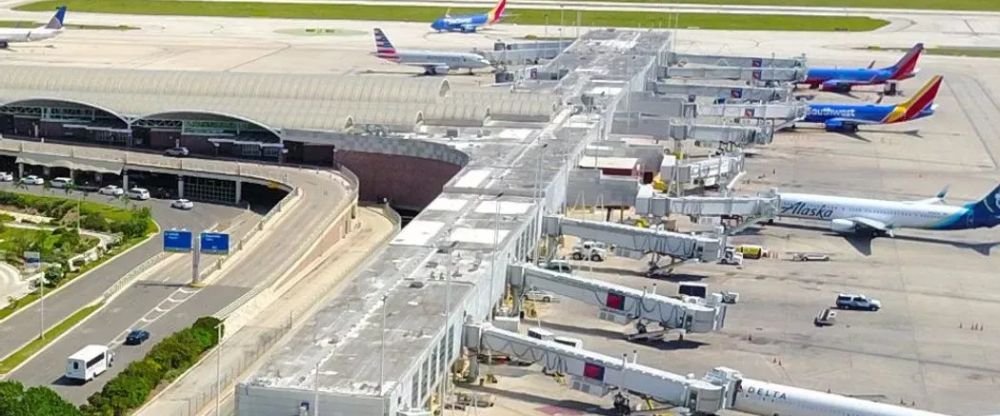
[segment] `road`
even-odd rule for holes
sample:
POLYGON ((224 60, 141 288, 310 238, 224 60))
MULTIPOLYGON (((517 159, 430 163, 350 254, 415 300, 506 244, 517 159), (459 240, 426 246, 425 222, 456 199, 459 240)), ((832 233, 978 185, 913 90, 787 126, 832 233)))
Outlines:
MULTIPOLYGON (((8 377, 29 385, 46 385, 56 390, 66 399, 79 404, 132 361, 143 356, 146 348, 165 336, 191 324, 197 317, 214 314, 256 286, 278 279, 312 248, 320 235, 349 204, 349 184, 340 177, 326 172, 286 167, 240 163, 241 171, 246 173, 257 172, 279 178, 301 190, 296 202, 284 209, 284 213, 272 221, 243 250, 230 258, 220 274, 204 289, 195 289, 182 286, 190 280, 191 272, 190 256, 175 255, 153 270, 141 281, 127 289, 101 310, 37 355, 8 377), (90 343, 111 344, 118 352, 113 368, 100 378, 82 386, 68 384, 61 377, 65 370, 65 359, 69 354, 90 343), (138 327, 149 329, 153 337, 144 347, 127 347, 119 345, 126 331, 138 327)), ((235 228, 234 234, 241 236, 257 223, 255 215, 242 211, 246 214, 227 223, 235 228)), ((188 159, 183 166, 202 166, 207 169, 235 168, 236 162, 188 159)), ((128 151, 128 159, 132 164, 172 162, 158 155, 143 155, 128 151)), ((101 152, 101 157, 120 158, 125 152, 108 149, 101 152)), ((200 203, 190 214, 210 206, 200 203)), ((213 259, 207 255, 202 261, 203 266, 209 264, 213 259)), ((54 149, 68 146, 44 145, 54 149)), ((77 155, 85 154, 77 147, 77 155)), ((33 323, 37 329, 37 314, 33 323)), ((157 253, 160 242, 156 240, 157 253)))
MULTIPOLYGON (((122 276, 140 264, 162 251, 162 242, 155 237, 113 258, 50 295, 46 294, 45 305, 45 326, 49 327, 62 320, 99 297, 122 276)), ((194 211, 180 211, 169 207, 170 201, 150 200, 141 202, 137 205, 150 207, 155 218, 162 228, 177 228, 204 229, 227 220, 244 211, 239 208, 202 204, 194 211)), ((36 302, 17 313, 0 322, 0 356, 6 356, 37 337, 41 323, 40 318, 40 303, 36 302)), ((50 192, 40 188, 30 188, 27 192, 41 195, 66 196, 65 192, 50 192)), ((0 190, 19 191, 8 183, 0 185, 0 190)))

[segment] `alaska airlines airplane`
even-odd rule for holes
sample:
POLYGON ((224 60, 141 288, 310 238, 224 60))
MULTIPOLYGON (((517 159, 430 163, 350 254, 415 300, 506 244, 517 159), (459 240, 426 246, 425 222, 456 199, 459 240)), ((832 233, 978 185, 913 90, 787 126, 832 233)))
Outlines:
POLYGON ((469 69, 470 75, 474 69, 492 67, 492 64, 480 55, 472 53, 425 51, 402 51, 395 48, 381 29, 375 27, 374 32, 376 47, 376 57, 400 64, 422 67, 427 75, 447 74, 451 69, 469 69))
POLYGON ((52 38, 62 33, 63 29, 63 23, 66 11, 66 6, 62 6, 57 9, 55 14, 46 25, 33 29, 0 29, 0 49, 7 49, 10 43, 21 42, 29 42, 42 40, 52 38))
POLYGON ((905 80, 913 77, 920 71, 916 66, 924 47, 921 42, 914 46, 893 66, 882 68, 873 68, 874 61, 866 68, 809 68, 805 80, 799 84, 807 84, 813 89, 822 87, 823 90, 830 91, 845 92, 850 91, 853 86, 883 84, 891 80, 905 80))
POLYGON ((882 233, 892 237, 894 229, 903 228, 914 228, 936 230, 955 230, 981 228, 992 228, 1000 223, 1000 186, 997 186, 980 201, 968 203, 962 206, 951 206, 940 203, 946 191, 943 191, 933 198, 916 201, 892 201, 794 193, 779 193, 781 206, 779 217, 799 218, 829 221, 831 230, 840 233, 852 233, 862 231, 882 233))
POLYGON ((450 12, 446 12, 445 16, 437 19, 431 24, 431 28, 439 32, 446 31, 475 32, 480 26, 491 25, 500 22, 504 15, 503 15, 506 5, 506 0, 499 0, 496 6, 486 13, 458 16, 450 16, 450 12))
POLYGON ((937 107, 934 101, 942 83, 943 76, 935 76, 917 92, 903 103, 886 105, 876 104, 832 104, 810 103, 806 117, 801 122, 824 124, 827 131, 857 131, 859 125, 890 124, 914 120, 932 115, 937 107))

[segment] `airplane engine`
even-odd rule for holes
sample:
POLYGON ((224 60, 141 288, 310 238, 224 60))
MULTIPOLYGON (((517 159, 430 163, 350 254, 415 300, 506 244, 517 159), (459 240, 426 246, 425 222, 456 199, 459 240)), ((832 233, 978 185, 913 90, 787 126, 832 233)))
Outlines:
POLYGON ((830 222, 830 227, 832 231, 840 233, 852 233, 856 230, 856 226, 854 222, 848 220, 842 219, 835 219, 830 222))
POLYGON ((434 73, 444 75, 448 73, 450 68, 447 66, 437 66, 435 67, 434 68, 434 73))
POLYGON ((7 41, 0 41, 0 49, 5 49, 9 46, 7 41))

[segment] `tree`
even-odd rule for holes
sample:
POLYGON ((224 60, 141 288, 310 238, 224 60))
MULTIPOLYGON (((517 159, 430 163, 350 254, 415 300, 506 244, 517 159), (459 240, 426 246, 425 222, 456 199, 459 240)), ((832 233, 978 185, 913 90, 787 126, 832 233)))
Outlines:
POLYGON ((41 386, 36 386, 26 390, 21 401, 26 413, 35 416, 78 416, 82 414, 74 405, 66 401, 55 392, 47 387, 41 386))

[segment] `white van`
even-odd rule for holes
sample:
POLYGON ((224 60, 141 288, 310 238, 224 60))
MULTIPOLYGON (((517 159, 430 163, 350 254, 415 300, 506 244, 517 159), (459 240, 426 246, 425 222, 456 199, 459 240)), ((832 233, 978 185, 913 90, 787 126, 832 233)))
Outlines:
POLYGON ((67 177, 56 177, 50 181, 50 187, 55 188, 64 188, 72 186, 72 179, 67 177))
POLYGON ((150 199, 150 194, 148 190, 144 188, 140 188, 136 187, 131 189, 128 193, 128 197, 132 199, 141 200, 146 200, 150 199))
POLYGON ((65 377, 69 379, 79 380, 85 383, 95 378, 99 375, 107 370, 110 365, 112 358, 112 354, 107 346, 103 345, 88 345, 72 355, 68 358, 65 377))

